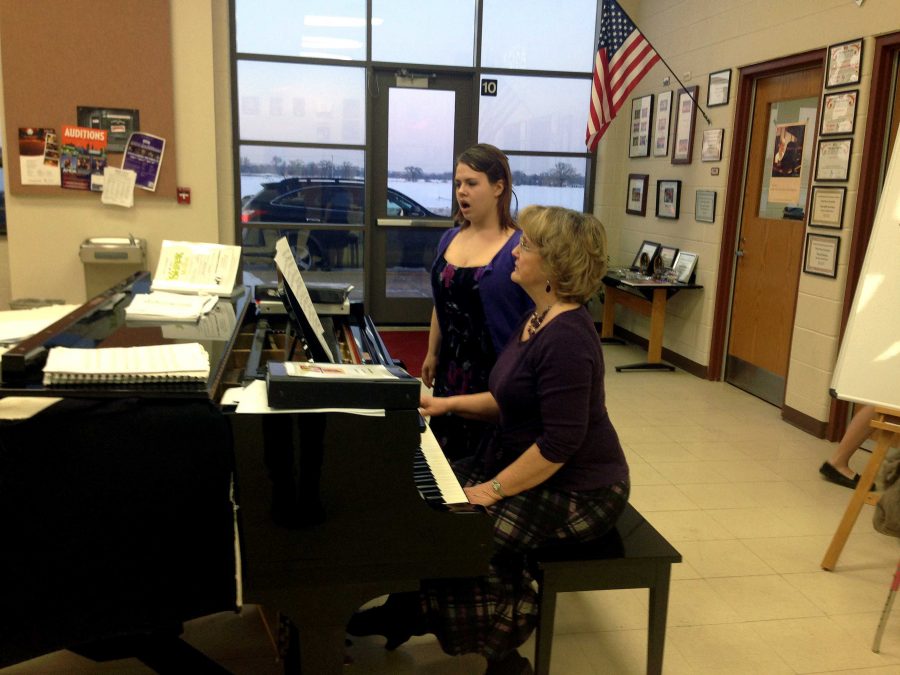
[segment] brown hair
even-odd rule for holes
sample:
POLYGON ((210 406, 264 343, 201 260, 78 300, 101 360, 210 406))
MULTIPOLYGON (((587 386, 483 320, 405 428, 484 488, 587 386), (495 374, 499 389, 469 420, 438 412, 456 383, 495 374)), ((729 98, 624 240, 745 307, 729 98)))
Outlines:
POLYGON ((539 250, 544 268, 560 300, 584 304, 599 291, 607 266, 607 247, 605 230, 601 222, 592 215, 560 207, 531 205, 523 209, 519 215, 519 223, 524 235, 539 250))
MULTIPOLYGON (((463 163, 475 171, 486 174, 490 184, 495 184, 499 181, 503 181, 503 190, 498 198, 497 206, 499 221, 502 229, 519 229, 511 214, 512 178, 508 160, 504 153, 494 146, 489 144, 477 144, 469 148, 459 155, 454 166, 463 163)), ((462 227, 468 226, 469 222, 458 210, 455 216, 455 222, 462 227)))

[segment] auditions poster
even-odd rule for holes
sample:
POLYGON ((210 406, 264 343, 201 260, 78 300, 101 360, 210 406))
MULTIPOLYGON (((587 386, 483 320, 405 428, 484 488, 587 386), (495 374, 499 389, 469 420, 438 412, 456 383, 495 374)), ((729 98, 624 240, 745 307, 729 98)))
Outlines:
POLYGON ((103 191, 103 172, 107 162, 107 130, 67 125, 62 127, 60 159, 62 187, 69 189, 103 191))

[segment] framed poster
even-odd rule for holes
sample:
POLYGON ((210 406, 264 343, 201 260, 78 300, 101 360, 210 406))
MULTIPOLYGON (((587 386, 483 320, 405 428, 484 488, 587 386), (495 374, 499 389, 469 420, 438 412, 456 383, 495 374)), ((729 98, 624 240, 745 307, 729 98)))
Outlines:
POLYGON ((650 135, 653 100, 653 94, 643 96, 632 99, 631 134, 629 148, 629 157, 649 157, 650 135))
POLYGON ((681 180, 658 180, 657 188, 656 216, 660 218, 675 219, 679 219, 680 207, 680 202, 681 180))
POLYGON ((828 51, 828 59, 825 83, 825 89, 830 88, 860 83, 861 71, 863 38, 853 40, 829 46, 828 51))
POLYGON ((731 69, 714 72, 709 74, 708 84, 707 103, 708 108, 727 104, 729 100, 731 73, 731 69))
POLYGON ((698 222, 706 222, 711 223, 715 222, 715 215, 717 195, 716 191, 706 190, 697 190, 695 194, 695 220, 698 222))
POLYGON ((836 278, 837 274, 837 265, 840 242, 840 238, 837 236, 806 233, 806 250, 804 258, 804 273, 836 278))
POLYGON ((709 162, 720 161, 722 157, 722 150, 724 134, 724 129, 708 129, 703 131, 701 147, 701 162, 709 162))
POLYGON ((854 129, 858 95, 858 89, 833 93, 826 93, 823 98, 823 104, 820 131, 820 136, 853 134, 854 129))
POLYGON ((664 157, 668 155, 669 149, 669 136, 673 91, 666 91, 659 94, 657 98, 656 113, 656 118, 654 130, 653 153, 653 157, 664 157))
POLYGON ((816 181, 847 181, 849 177, 849 171, 852 146, 852 138, 836 140, 819 140, 818 142, 815 177, 816 181))
POLYGON ((631 265, 631 269, 640 271, 646 274, 657 254, 660 246, 659 243, 645 240, 642 243, 631 265))
POLYGON ((694 273, 696 267, 698 256, 695 252, 680 251, 676 258, 673 266, 676 276, 676 280, 680 283, 689 283, 694 273))
POLYGON ((699 89, 697 85, 678 90, 675 107, 675 120, 674 145, 671 162, 673 164, 689 164, 692 160, 692 142, 696 117, 696 99, 699 89))
POLYGON ((814 227, 841 229, 846 193, 846 187, 813 185, 812 189, 811 204, 808 225, 814 227))
POLYGON ((647 190, 649 178, 648 174, 629 174, 628 181, 628 192, 626 198, 626 213, 637 215, 644 216, 646 212, 646 208, 647 190))

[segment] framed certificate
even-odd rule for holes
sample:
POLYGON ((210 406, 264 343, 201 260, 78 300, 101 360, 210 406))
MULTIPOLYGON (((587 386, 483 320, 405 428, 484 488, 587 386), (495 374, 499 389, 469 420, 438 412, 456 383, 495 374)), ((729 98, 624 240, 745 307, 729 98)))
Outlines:
POLYGON ((720 161, 722 157, 722 150, 724 135, 724 129, 708 129, 703 131, 701 149, 701 161, 708 162, 720 161))
POLYGON ((812 227, 817 227, 837 229, 841 230, 846 192, 846 187, 838 187, 813 185, 812 190, 811 204, 808 224, 812 227))
POLYGON ((673 266, 676 276, 676 280, 680 283, 689 283, 694 273, 696 267, 698 256, 695 252, 680 251, 676 258, 673 266))
POLYGON ((649 153, 653 99, 653 94, 643 96, 632 99, 631 134, 629 148, 629 157, 648 157, 649 153))
POLYGON ((840 242, 840 238, 837 236, 806 233, 806 250, 804 258, 804 273, 836 278, 837 274, 837 265, 840 242))
POLYGON ((647 190, 649 178, 648 174, 629 174, 628 181, 628 193, 626 199, 626 213, 637 215, 644 216, 646 212, 646 208, 647 190))
POLYGON ((818 142, 815 177, 816 181, 847 181, 849 177, 849 171, 852 146, 852 138, 836 140, 819 140, 818 142))
POLYGON ((833 93, 826 93, 823 98, 823 104, 820 131, 820 135, 824 136, 831 135, 841 135, 852 134, 854 130, 858 96, 859 90, 850 90, 833 93))
POLYGON ((706 222, 711 223, 715 222, 715 217, 717 193, 711 190, 697 190, 695 194, 695 220, 698 222, 706 222))
POLYGON ((675 219, 679 219, 680 207, 681 180, 659 180, 657 183, 657 193, 656 216, 660 218, 675 219))
POLYGON ((707 106, 712 107, 726 105, 729 100, 730 85, 731 77, 731 69, 709 73, 707 99, 707 106))
POLYGON ((860 83, 861 71, 863 39, 859 38, 851 41, 829 46, 828 51, 828 61, 826 75, 825 88, 830 88, 860 83))
POLYGON ((689 164, 692 160, 692 143, 696 117, 696 100, 699 88, 696 84, 684 89, 680 89, 676 98, 675 113, 674 145, 671 162, 673 164, 689 164))
POLYGON ((668 155, 669 149, 669 135, 671 116, 673 95, 673 91, 666 91, 659 94, 657 98, 656 113, 656 117, 654 129, 653 151, 652 153, 654 157, 664 157, 668 155))

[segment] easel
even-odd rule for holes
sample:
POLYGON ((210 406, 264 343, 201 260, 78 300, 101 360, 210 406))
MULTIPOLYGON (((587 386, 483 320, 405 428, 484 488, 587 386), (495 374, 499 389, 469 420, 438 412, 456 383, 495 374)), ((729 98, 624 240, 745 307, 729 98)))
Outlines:
POLYGON ((876 493, 871 493, 870 489, 889 448, 893 445, 900 445, 900 410, 876 406, 875 416, 869 424, 875 431, 876 446, 862 473, 842 519, 833 537, 830 545, 821 563, 822 568, 829 571, 833 570, 856 521, 864 503, 876 504, 881 496, 876 493))

